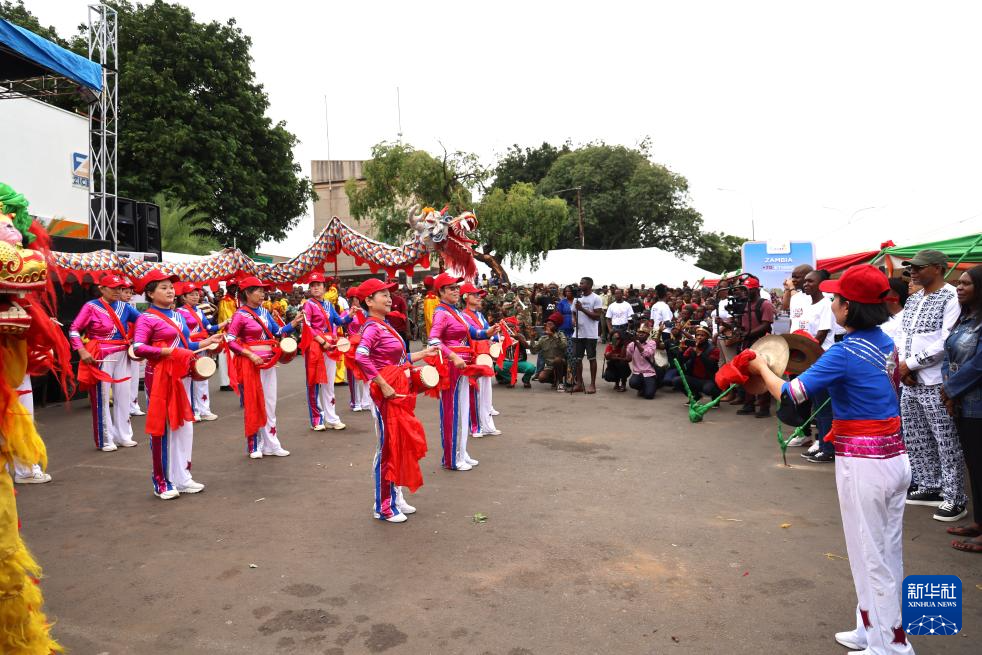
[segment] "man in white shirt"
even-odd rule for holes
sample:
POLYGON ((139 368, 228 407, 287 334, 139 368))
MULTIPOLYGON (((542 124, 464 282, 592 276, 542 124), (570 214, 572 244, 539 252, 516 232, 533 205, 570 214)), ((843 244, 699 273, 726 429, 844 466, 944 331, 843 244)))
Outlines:
POLYGON ((670 322, 673 318, 673 313, 666 301, 668 290, 665 284, 658 284, 655 288, 656 301, 652 306, 650 310, 650 316, 653 330, 658 330, 660 324, 670 322))
POLYGON ((591 383, 585 390, 587 394, 596 394, 595 384, 597 371, 596 352, 597 341, 599 337, 599 325, 602 314, 602 299, 593 292, 593 279, 589 277, 583 277, 580 282, 581 295, 574 303, 574 345, 575 379, 573 392, 584 391, 582 364, 582 359, 585 353, 590 364, 591 383))
POLYGON ((964 459, 953 419, 943 406, 940 395, 945 341, 960 315, 960 306, 953 286, 945 282, 947 258, 941 251, 921 250, 908 262, 902 263, 910 268, 912 281, 924 288, 910 296, 905 304, 896 338, 899 361, 898 373, 902 381, 901 405, 904 439, 918 488, 908 494, 906 503, 937 507, 934 518, 940 521, 956 521, 967 515, 964 476, 964 459))
POLYGON ((803 264, 793 270, 791 278, 785 281, 784 286, 785 291, 782 300, 782 307, 787 308, 789 312, 790 321, 790 332, 808 329, 807 323, 804 319, 805 310, 812 304, 812 300, 803 290, 804 281, 806 276, 814 270, 809 264, 803 264))
POLYGON ((618 287, 614 292, 613 302, 609 304, 606 310, 606 322, 609 334, 619 330, 623 331, 627 329, 629 321, 633 316, 633 310, 630 304, 624 300, 624 291, 618 287))

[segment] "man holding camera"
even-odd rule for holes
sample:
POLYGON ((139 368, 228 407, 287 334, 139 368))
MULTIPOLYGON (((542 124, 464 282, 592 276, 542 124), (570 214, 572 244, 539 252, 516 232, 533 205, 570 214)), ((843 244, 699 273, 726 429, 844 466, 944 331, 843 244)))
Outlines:
POLYGON ((631 375, 627 385, 638 392, 638 396, 647 399, 654 398, 658 382, 658 374, 655 364, 657 341, 649 339, 651 328, 650 323, 644 322, 639 326, 635 339, 628 344, 626 349, 631 375))
POLYGON ((595 387, 597 368, 596 356, 597 342, 599 335, 599 325, 602 312, 602 301, 599 296, 593 293, 593 279, 589 277, 583 277, 580 282, 580 297, 574 301, 574 366, 575 376, 573 392, 584 392, 582 357, 586 355, 590 365, 591 383, 585 390, 587 394, 596 394, 596 385, 595 387))
MULTIPOLYGON (((773 304, 768 300, 761 298, 760 282, 758 278, 749 276, 744 283, 745 290, 741 289, 737 293, 745 294, 746 302, 743 308, 743 315, 737 317, 737 324, 743 335, 741 350, 748 349, 760 338, 770 333, 775 314, 773 304)), ((765 392, 756 396, 748 394, 745 398, 743 407, 736 413, 742 415, 754 414, 758 418, 766 418, 770 416, 771 395, 765 392)), ((738 314, 734 311, 731 303, 731 313, 738 314)))
POLYGON ((539 360, 543 361, 543 366, 537 378, 540 382, 551 382, 553 388, 564 392, 563 383, 566 371, 566 337, 559 329, 563 321, 562 313, 554 312, 548 316, 545 322, 543 335, 536 342, 532 344, 530 349, 533 354, 537 354, 539 360))

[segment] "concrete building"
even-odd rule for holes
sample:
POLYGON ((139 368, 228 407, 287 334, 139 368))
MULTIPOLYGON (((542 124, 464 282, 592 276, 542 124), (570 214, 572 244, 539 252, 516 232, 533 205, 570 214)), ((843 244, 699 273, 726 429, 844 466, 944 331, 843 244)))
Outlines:
MULTIPOLYGON (((344 187, 347 180, 354 179, 360 184, 364 184, 365 180, 363 172, 364 160, 311 160, 311 179, 318 198, 314 204, 314 225, 313 236, 317 235, 328 223, 333 216, 337 216, 352 228, 374 239, 376 232, 371 220, 356 220, 351 217, 350 206, 344 187)), ((372 274, 368 266, 356 267, 352 256, 341 253, 337 259, 338 276, 344 281, 363 279, 372 274)), ((417 269, 415 278, 419 280, 426 274, 417 269)), ((330 274, 333 270, 329 265, 326 270, 330 274)))

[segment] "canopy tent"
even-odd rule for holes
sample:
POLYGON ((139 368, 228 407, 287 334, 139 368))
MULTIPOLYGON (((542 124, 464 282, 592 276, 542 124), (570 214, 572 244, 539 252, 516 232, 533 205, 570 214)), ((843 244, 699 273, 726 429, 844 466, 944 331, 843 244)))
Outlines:
POLYGON ((860 264, 867 264, 875 258, 882 252, 896 245, 891 239, 880 244, 880 249, 876 251, 869 251, 829 258, 816 260, 816 270, 825 270, 831 274, 843 271, 852 266, 860 264))
POLYGON ((947 255, 949 259, 949 265, 957 264, 957 268, 961 270, 969 268, 982 262, 982 233, 945 240, 904 246, 896 246, 890 247, 877 254, 871 263, 876 264, 885 264, 890 271, 902 265, 902 262, 910 259, 918 252, 925 249, 939 250, 947 255))
POLYGON ((91 102, 102 92, 103 76, 101 66, 5 19, 0 19, 0 69, 3 73, 0 85, 11 91, 23 92, 25 96, 32 94, 19 88, 19 83, 51 76, 64 78, 78 85, 80 90, 91 102))
MULTIPOLYGON (((661 249, 652 247, 648 248, 605 250, 566 249, 549 251, 534 272, 527 264, 521 267, 504 267, 513 283, 555 282, 561 284, 576 282, 584 276, 592 277, 597 285, 610 284, 626 285, 644 283, 650 286, 661 283, 679 287, 684 280, 694 284, 711 273, 684 261, 675 255, 661 249)), ((490 269, 479 262, 479 273, 490 274, 490 269)))

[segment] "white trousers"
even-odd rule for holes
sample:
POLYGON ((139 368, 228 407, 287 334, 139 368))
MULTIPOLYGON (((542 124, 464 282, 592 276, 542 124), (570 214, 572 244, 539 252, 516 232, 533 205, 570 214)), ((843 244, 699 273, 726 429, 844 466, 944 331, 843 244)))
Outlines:
MULTIPOLYGON (((100 382, 89 392, 92 404, 94 437, 97 449, 114 443, 119 444, 132 440, 133 435, 129 413, 131 401, 129 380, 116 384, 100 382), (112 408, 109 403, 110 389, 113 396, 112 408)), ((99 368, 115 379, 128 378, 131 373, 130 360, 124 350, 104 356, 99 368)))
POLYGON ((857 627, 860 635, 866 635, 870 655, 912 654, 914 649, 894 630, 902 628, 901 598, 903 579, 902 548, 902 529, 906 495, 911 477, 910 463, 907 454, 886 459, 874 459, 840 456, 835 459, 836 483, 848 556, 858 599, 859 618, 857 627))
POLYGON ((264 454, 271 454, 283 448, 277 436, 276 419, 277 384, 276 366, 266 369, 260 370, 260 376, 265 402, 267 421, 264 427, 260 429, 256 435, 250 436, 247 440, 247 447, 250 452, 260 451, 264 454))
POLYGON ((477 418, 479 431, 486 434, 496 430, 491 412, 493 408, 492 401, 493 377, 487 376, 482 376, 478 378, 477 397, 477 418))
POLYGON ((324 424, 338 424, 340 420, 336 411, 335 382, 337 362, 325 354, 320 354, 324 358, 327 375, 327 383, 319 384, 307 388, 307 399, 312 428, 324 424))
MULTIPOLYGON (((31 379, 29 375, 25 375, 24 379, 17 389, 21 403, 33 419, 34 413, 34 408, 31 379), (29 393, 21 393, 19 393, 25 391, 29 393)), ((31 477, 36 473, 41 473, 40 465, 36 463, 27 464, 15 459, 14 462, 14 471, 16 477, 31 477)))
POLYGON ((197 381, 192 380, 190 387, 190 399, 192 410, 195 416, 207 415, 211 414, 210 403, 209 380, 197 381))
POLYGON ((349 389, 351 396, 350 405, 351 409, 371 410, 373 406, 368 386, 366 382, 349 373, 348 376, 349 389))
POLYGON ((218 373, 220 385, 224 387, 230 386, 228 355, 224 352, 220 352, 218 356, 218 373))
MULTIPOLYGON (((151 437, 152 479, 155 491, 159 493, 175 488, 179 490, 186 486, 191 479, 191 464, 193 444, 193 422, 187 422, 175 430, 167 427, 162 437, 151 437)), ((190 376, 182 379, 186 393, 190 393, 190 376)))
POLYGON ((142 411, 139 404, 139 391, 142 363, 137 361, 131 360, 126 356, 131 366, 130 392, 131 396, 130 413, 142 411))

